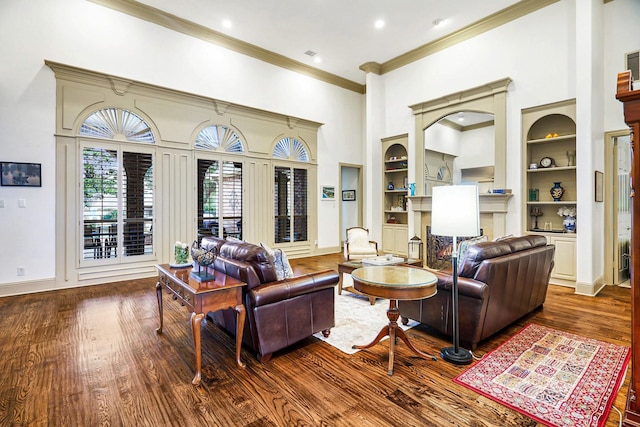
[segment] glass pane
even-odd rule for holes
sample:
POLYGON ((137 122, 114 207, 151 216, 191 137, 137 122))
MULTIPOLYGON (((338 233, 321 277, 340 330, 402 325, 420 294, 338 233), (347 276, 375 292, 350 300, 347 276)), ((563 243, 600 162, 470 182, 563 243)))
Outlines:
POLYGON ((224 161, 222 171, 222 207, 223 229, 224 237, 234 237, 242 240, 242 163, 228 161, 224 161))
POLYGON ((220 236, 219 221, 219 162, 214 160, 198 159, 198 232, 199 236, 206 235, 220 236))
POLYGON ((123 152, 123 215, 124 225, 123 236, 124 256, 134 256, 152 253, 152 234, 153 212, 153 159, 152 154, 145 153, 123 152))
POLYGON ((113 237, 115 237, 117 225, 116 226, 118 207, 118 160, 116 151, 97 148, 84 148, 83 153, 83 208, 82 259, 87 260, 115 256, 115 249, 113 237))
POLYGON ((294 241, 304 241, 308 240, 307 233, 307 223, 308 219, 307 210, 307 201, 308 197, 307 186, 307 169, 294 169, 293 203, 294 218, 293 231, 294 229, 293 238, 294 241))
POLYGON ((290 168, 280 167, 274 167, 274 211, 275 221, 274 226, 275 234, 274 239, 275 243, 290 242, 290 201, 289 197, 290 191, 290 180, 291 172, 290 168))

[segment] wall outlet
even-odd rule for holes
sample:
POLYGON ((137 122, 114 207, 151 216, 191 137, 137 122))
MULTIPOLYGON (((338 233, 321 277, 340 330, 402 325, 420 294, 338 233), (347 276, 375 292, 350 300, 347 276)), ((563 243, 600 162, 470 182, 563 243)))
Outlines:
POLYGON ((318 240, 315 240, 314 243, 317 248, 318 245, 318 240))
POLYGON ((25 276, 25 267, 17 267, 17 276, 25 276))

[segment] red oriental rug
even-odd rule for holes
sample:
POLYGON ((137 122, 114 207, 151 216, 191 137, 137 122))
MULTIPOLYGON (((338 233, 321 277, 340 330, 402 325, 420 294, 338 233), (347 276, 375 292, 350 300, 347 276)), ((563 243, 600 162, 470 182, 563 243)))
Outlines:
POLYGON ((587 338, 534 324, 530 324, 495 350, 489 353, 471 367, 456 377, 454 381, 506 406, 528 416, 544 425, 556 427, 604 426, 614 399, 623 381, 630 356, 629 348, 587 338))

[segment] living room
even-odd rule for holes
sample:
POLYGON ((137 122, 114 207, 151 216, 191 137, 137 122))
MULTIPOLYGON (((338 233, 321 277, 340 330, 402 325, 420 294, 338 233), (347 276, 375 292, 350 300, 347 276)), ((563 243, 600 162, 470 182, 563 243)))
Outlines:
MULTIPOLYGON (((3 235, 6 245, 0 261, 0 295, 4 296, 104 283, 107 271, 114 281, 154 276, 153 263, 170 261, 175 240, 193 240, 198 230, 197 218, 174 207, 182 201, 165 199, 163 225, 155 228, 155 258, 122 276, 122 265, 88 265, 79 273, 82 240, 65 232, 60 192, 76 180, 58 167, 61 154, 58 147, 63 120, 84 119, 91 111, 77 111, 74 117, 58 117, 60 100, 75 101, 58 90, 56 74, 45 62, 164 89, 220 102, 221 106, 211 107, 211 122, 224 115, 225 104, 273 114, 287 126, 286 117, 319 125, 315 136, 297 133, 315 144, 313 163, 317 179, 311 181, 313 228, 303 256, 339 253, 344 233, 340 218, 340 201, 319 202, 320 185, 340 189, 339 164, 362 165, 363 171, 363 223, 380 242, 385 221, 382 209, 381 139, 407 134, 409 150, 415 153, 419 137, 412 106, 507 78, 513 81, 506 90, 504 136, 506 142, 504 180, 499 186, 515 190, 504 219, 504 234, 520 235, 526 229, 522 189, 522 110, 575 98, 577 114, 576 129, 579 186, 578 241, 576 248, 577 284, 600 289, 606 266, 604 205, 593 202, 593 170, 607 170, 604 160, 605 133, 626 130, 620 102, 615 99, 616 74, 624 69, 624 54, 638 50, 640 6, 633 0, 579 2, 568 0, 553 2, 530 13, 391 70, 365 73, 366 94, 277 66, 130 15, 92 1, 60 0, 29 2, 29 6, 13 0, 0 6, 3 61, 0 125, 2 136, 2 161, 42 164, 42 186, 38 188, 0 187, 3 210, 3 235)), ((273 229, 272 212, 264 211, 245 216, 245 239, 273 242, 273 233, 264 238, 261 231, 273 229)), ((424 225, 415 220, 409 221, 408 234, 424 236, 424 225)), ((416 166, 409 169, 409 181, 420 183, 416 166)), ((193 214, 197 208, 190 195, 186 200, 193 214)), ((172 135, 162 135, 169 145, 176 142, 172 135)), ((275 132, 265 144, 273 142, 275 132)))

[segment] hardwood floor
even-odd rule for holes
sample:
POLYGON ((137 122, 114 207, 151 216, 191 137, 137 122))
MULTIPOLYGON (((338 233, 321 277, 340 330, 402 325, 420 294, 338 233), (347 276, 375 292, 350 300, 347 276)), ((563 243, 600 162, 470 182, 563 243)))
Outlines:
MULTIPOLYGON (((440 361, 432 362, 418 358, 401 343, 396 350, 394 376, 387 376, 388 347, 384 343, 350 356, 312 337, 277 354, 267 363, 261 364, 250 351, 243 350, 242 357, 248 367, 239 370, 234 359, 234 339, 208 321, 202 327, 202 385, 192 387, 194 360, 188 311, 165 294, 163 335, 155 334, 159 323, 154 278, 28 295, 0 298, 0 426, 293 426, 536 426, 534 421, 450 381, 466 368, 440 361)), ((630 347, 630 289, 609 286, 596 297, 576 296, 570 288, 551 286, 544 307, 481 344, 475 353, 479 356, 496 347, 525 325, 531 322, 630 347)), ((297 273, 337 267, 341 254, 291 260, 297 273)), ((429 335, 419 327, 406 331, 416 347, 435 354, 450 341, 429 335)), ((623 411, 628 385, 628 377, 613 404, 623 411)), ((612 410, 606 425, 616 426, 620 416, 612 410)))

